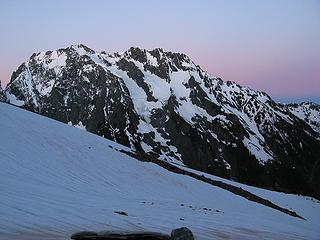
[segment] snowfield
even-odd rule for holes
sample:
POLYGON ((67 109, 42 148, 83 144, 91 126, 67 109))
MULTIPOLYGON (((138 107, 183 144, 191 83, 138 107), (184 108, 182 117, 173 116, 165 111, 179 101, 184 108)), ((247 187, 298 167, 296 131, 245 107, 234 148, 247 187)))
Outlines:
MULTIPOLYGON (((279 205, 294 210, 307 220, 302 220, 245 199, 220 188, 213 186, 190 177, 170 172, 153 163, 141 162, 114 149, 128 149, 113 142, 73 127, 0 102, 0 162, 1 166, 0 183, 0 239, 66 240, 75 232, 85 230, 101 231, 110 230, 143 230, 170 233, 172 229, 185 226, 191 229, 198 240, 226 239, 302 239, 315 240, 320 239, 320 203, 312 198, 263 190, 221 179, 226 182, 242 187, 279 205), (125 211, 129 216, 119 215, 114 211, 125 211)), ((206 175, 213 178, 217 177, 206 175)))

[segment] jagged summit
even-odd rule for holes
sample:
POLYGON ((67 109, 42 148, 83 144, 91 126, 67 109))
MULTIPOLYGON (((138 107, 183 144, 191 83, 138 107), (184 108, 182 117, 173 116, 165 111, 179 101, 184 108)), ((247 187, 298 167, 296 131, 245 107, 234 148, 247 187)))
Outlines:
POLYGON ((5 92, 7 100, 11 103, 116 141, 137 151, 145 152, 154 157, 180 164, 184 164, 196 169, 245 182, 281 190, 304 192, 315 195, 319 194, 320 178, 318 174, 320 167, 318 163, 320 154, 319 108, 304 106, 304 114, 309 116, 309 120, 296 112, 302 111, 292 105, 284 105, 276 103, 265 93, 241 86, 233 82, 225 82, 203 70, 187 56, 181 53, 167 52, 159 48, 148 50, 133 47, 124 52, 111 54, 95 51, 84 45, 73 45, 66 48, 53 51, 35 53, 14 72, 5 92))

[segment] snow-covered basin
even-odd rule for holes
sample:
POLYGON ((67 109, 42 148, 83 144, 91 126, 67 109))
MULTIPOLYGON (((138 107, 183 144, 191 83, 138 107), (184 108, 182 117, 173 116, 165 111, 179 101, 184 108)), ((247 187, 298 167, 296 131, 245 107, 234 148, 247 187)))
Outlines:
POLYGON ((126 148, 113 142, 81 130, 0 102, 0 239, 56 239, 68 239, 72 233, 83 230, 144 230, 168 233, 174 228, 188 226, 199 239, 320 239, 320 204, 312 199, 299 196, 285 194, 248 187, 249 190, 285 207, 287 205, 307 219, 307 221, 292 217, 278 211, 250 201, 219 188, 186 176, 170 172, 152 163, 140 162, 111 148, 124 149, 126 148), (129 216, 119 215, 113 211, 125 211, 129 216))

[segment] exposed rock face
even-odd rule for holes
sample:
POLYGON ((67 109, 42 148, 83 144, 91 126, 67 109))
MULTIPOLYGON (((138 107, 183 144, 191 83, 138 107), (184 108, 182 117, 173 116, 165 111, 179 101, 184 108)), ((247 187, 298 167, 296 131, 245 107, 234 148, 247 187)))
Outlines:
POLYGON ((0 102, 6 102, 7 99, 6 98, 5 93, 1 86, 1 80, 0 82, 0 102))
POLYGON ((163 160, 185 164, 192 168, 244 182, 279 190, 303 193, 320 197, 320 129, 319 106, 311 104, 307 105, 282 105, 274 102, 267 94, 240 86, 232 82, 223 82, 220 78, 209 75, 184 54, 168 52, 158 49, 149 51, 133 47, 123 53, 108 54, 96 52, 83 45, 79 45, 53 51, 35 53, 13 73, 11 80, 5 91, 9 102, 41 114, 100 135, 132 148, 137 151, 144 152, 163 160), (304 109, 305 117, 298 115, 300 107, 304 109))
POLYGON ((297 117, 309 124, 313 129, 314 131, 319 132, 320 132, 320 106, 309 102, 304 102, 300 104, 289 104, 288 107, 289 111, 297 117))

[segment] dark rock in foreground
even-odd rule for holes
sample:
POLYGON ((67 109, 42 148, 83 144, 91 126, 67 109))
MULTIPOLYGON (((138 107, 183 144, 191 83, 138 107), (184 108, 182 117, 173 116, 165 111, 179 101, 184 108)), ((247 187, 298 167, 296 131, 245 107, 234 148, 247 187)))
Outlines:
POLYGON ((127 216, 129 215, 125 212, 121 211, 114 211, 114 213, 125 216, 127 216))
POLYGON ((172 230, 171 235, 171 237, 168 235, 160 233, 152 232, 106 232, 98 233, 89 231, 85 231, 76 233, 71 236, 71 239, 78 240, 194 240, 194 238, 192 232, 188 228, 184 227, 181 228, 172 230))
POLYGON ((194 240, 194 238, 193 234, 190 229, 186 228, 187 227, 184 227, 180 228, 172 230, 171 235, 171 239, 174 240, 194 240))
POLYGON ((169 235, 159 233, 151 232, 106 232, 102 233, 88 232, 80 232, 71 236, 71 239, 78 240, 169 240, 171 239, 169 235))
POLYGON ((79 232, 72 235, 71 238, 71 239, 80 240, 80 239, 82 240, 97 239, 98 239, 98 234, 94 232, 90 231, 82 231, 84 232, 79 232))

